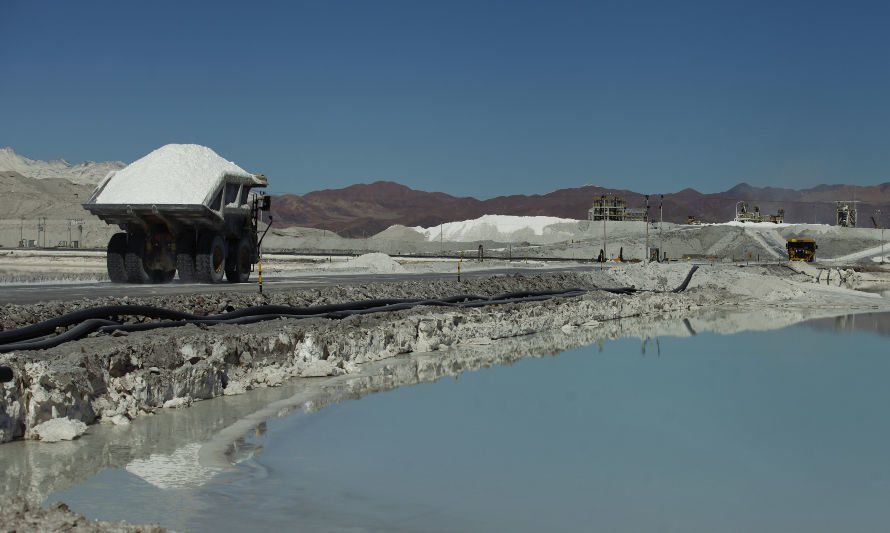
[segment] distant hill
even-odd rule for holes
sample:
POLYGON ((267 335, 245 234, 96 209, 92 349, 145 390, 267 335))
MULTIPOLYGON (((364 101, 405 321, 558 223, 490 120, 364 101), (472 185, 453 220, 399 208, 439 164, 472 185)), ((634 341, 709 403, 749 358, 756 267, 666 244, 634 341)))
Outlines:
MULTIPOLYGON (((286 194, 273 199, 273 215, 278 226, 298 226, 322 228, 352 237, 371 236, 395 224, 429 227, 442 223, 473 219, 489 214, 530 216, 536 215, 585 220, 593 199, 603 195, 621 196, 627 200, 630 207, 644 207, 644 194, 627 190, 611 189, 590 185, 553 191, 542 195, 511 195, 482 200, 469 197, 456 197, 444 193, 419 191, 394 182, 379 181, 374 183, 311 192, 304 195, 286 194)), ((788 222, 835 223, 835 200, 859 200, 860 226, 871 226, 871 216, 879 209, 884 213, 876 217, 881 225, 890 226, 890 182, 872 186, 822 185, 802 190, 771 187, 760 188, 742 183, 724 192, 706 195, 690 188, 664 195, 663 216, 665 221, 681 223, 689 216, 695 216, 706 222, 722 222, 734 219, 736 202, 745 200, 752 209, 756 204, 765 214, 773 214, 783 208, 788 222)), ((93 188, 107 173, 125 167, 123 162, 85 162, 73 165, 63 160, 41 161, 23 157, 10 148, 0 148, 0 190, 10 194, 0 197, 0 218, 29 218, 58 215, 63 218, 87 214, 80 206, 89 196, 93 188)), ((658 220, 660 196, 649 195, 651 219, 658 220)))
POLYGON ((25 177, 16 172, 0 171, 0 191, 4 191, 0 198, 0 218, 11 219, 23 218, 30 219, 45 217, 56 219, 84 219, 92 217, 79 205, 88 199, 94 187, 93 185, 76 184, 67 180, 54 178, 36 179, 25 177))
POLYGON ((118 161, 95 162, 89 161, 73 164, 61 159, 46 161, 30 159, 17 153, 10 147, 0 148, 0 171, 12 171, 29 178, 46 179, 64 179, 77 184, 87 184, 95 186, 112 170, 118 170, 124 167, 125 163, 118 161))
MULTIPOLYGON (((374 183, 355 185, 344 188, 311 192, 302 196, 290 194, 278 196, 273 201, 273 215, 278 225, 324 228, 346 236, 372 235, 394 224, 430 227, 440 223, 472 219, 488 214, 515 215, 538 215, 585 220, 593 199, 606 194, 626 198, 630 207, 643 207, 646 199, 642 194, 625 190, 608 189, 591 185, 554 191, 543 195, 523 195, 503 196, 485 200, 451 196, 443 193, 418 191, 393 182, 379 181, 374 183)), ((798 190, 771 187, 759 188, 742 183, 722 193, 706 194, 690 189, 664 195, 663 216, 665 221, 681 223, 689 216, 696 216, 705 222, 722 222, 734 219, 736 201, 747 201, 751 210, 757 204, 763 213, 773 214, 783 208, 788 222, 807 222, 834 223, 836 200, 860 200, 860 226, 869 226, 875 210, 882 209, 878 222, 887 227, 890 220, 890 182, 875 186, 821 185, 810 189, 798 190)), ((649 201, 651 217, 654 221, 659 219, 659 195, 650 195, 649 201)))

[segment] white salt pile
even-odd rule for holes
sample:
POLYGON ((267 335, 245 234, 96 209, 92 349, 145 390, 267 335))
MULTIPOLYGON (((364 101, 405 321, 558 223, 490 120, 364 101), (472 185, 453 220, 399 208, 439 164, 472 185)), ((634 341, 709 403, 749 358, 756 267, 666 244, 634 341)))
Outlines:
POLYGON ((226 160, 207 147, 193 144, 167 144, 118 171, 110 173, 96 189, 100 192, 95 199, 96 204, 200 204, 214 191, 227 175, 249 179, 259 185, 260 181, 234 163, 226 160))
POLYGON ((512 242, 524 241, 535 242, 541 241, 554 242, 570 238, 578 228, 578 220, 541 216, 485 215, 473 220, 451 222, 428 228, 417 227, 411 228, 425 236, 428 241, 435 241, 441 239, 446 241, 465 242, 481 241, 512 242))
POLYGON ((746 222, 738 221, 732 220, 734 221, 721 222, 713 225, 735 226, 740 227, 770 228, 785 227, 792 225, 791 223, 784 223, 762 222, 746 222))
POLYGON ((368 253, 343 263, 335 263, 327 268, 337 270, 343 270, 356 269, 364 272, 379 273, 402 273, 407 272, 403 266, 386 254, 382 253, 368 253))

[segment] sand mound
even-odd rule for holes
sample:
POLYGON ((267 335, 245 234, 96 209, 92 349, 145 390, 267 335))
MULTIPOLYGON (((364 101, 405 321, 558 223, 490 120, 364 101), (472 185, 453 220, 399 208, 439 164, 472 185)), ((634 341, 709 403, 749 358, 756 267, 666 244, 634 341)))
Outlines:
POLYGON ((369 253, 350 260, 343 263, 336 263, 330 266, 329 269, 357 269, 373 273, 402 273, 407 272, 403 266, 386 254, 382 253, 369 253))
POLYGON ((401 241, 411 243, 420 242, 424 242, 428 240, 427 236, 418 231, 417 228, 411 228, 401 225, 393 225, 370 238, 377 240, 384 240, 401 241))

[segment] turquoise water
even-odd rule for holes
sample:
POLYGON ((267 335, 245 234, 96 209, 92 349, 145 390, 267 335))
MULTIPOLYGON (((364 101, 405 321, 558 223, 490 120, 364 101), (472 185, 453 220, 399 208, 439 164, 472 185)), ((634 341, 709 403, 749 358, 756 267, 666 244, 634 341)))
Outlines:
POLYGON ((890 387, 888 339, 872 332, 819 329, 807 324, 769 332, 748 332, 725 336, 709 333, 686 338, 664 337, 642 345, 639 339, 624 339, 567 351, 555 357, 523 360, 509 367, 494 367, 328 406, 314 414, 299 413, 265 422, 242 445, 259 449, 259 454, 197 487, 161 489, 124 469, 106 470, 77 487, 53 493, 48 501, 62 500, 87 517, 161 523, 181 531, 299 530, 313 531, 880 531, 890 522, 890 387))

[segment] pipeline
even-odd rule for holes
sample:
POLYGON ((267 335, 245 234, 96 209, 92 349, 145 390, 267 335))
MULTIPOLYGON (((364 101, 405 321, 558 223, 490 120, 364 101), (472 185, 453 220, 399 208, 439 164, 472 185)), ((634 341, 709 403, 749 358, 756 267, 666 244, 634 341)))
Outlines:
POLYGON ((419 306, 470 308, 549 300, 555 297, 571 298, 598 291, 622 295, 630 295, 638 292, 677 293, 685 291, 698 266, 694 265, 680 285, 673 290, 650 290, 631 287, 580 289, 576 288, 542 291, 523 291, 500 294, 492 297, 464 294, 437 299, 416 299, 402 298, 374 299, 301 308, 277 305, 254 306, 221 314, 206 316, 144 305, 127 305, 105 306, 80 310, 14 330, 0 332, 0 353, 22 350, 46 349, 84 337, 94 332, 109 333, 116 331, 131 332, 189 325, 248 324, 281 318, 300 319, 318 318, 339 319, 365 314, 406 310, 419 306), (163 321, 130 324, 122 324, 118 318, 122 316, 142 316, 163 321), (76 326, 59 334, 54 334, 57 328, 64 328, 76 324, 76 326))

